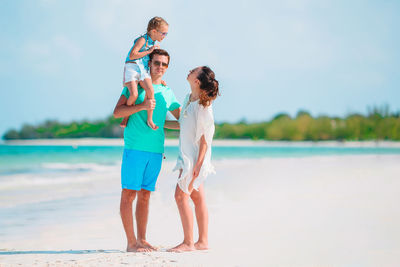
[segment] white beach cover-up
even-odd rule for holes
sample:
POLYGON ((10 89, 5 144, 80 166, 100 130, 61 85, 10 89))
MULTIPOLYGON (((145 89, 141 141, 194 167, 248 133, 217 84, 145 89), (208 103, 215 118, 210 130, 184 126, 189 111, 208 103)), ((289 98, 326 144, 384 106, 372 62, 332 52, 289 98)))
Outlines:
POLYGON ((189 102, 190 94, 188 94, 184 100, 184 104, 179 117, 180 128, 179 145, 179 154, 176 165, 173 170, 178 170, 182 169, 182 173, 178 181, 178 185, 183 192, 189 194, 188 186, 192 180, 193 168, 197 161, 199 150, 200 138, 204 135, 207 145, 207 150, 205 156, 199 175, 193 183, 193 188, 198 191, 199 187, 209 174, 215 173, 214 168, 211 163, 211 145, 215 129, 212 107, 212 104, 204 108, 198 101, 189 102))

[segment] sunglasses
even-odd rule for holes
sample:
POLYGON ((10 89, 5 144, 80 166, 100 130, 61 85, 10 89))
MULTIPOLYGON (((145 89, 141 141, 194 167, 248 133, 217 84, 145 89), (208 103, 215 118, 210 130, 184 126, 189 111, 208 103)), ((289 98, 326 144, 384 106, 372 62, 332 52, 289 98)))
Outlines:
POLYGON ((167 68, 168 66, 168 64, 163 62, 157 61, 153 61, 153 64, 156 66, 160 66, 163 65, 161 66, 167 68))
POLYGON ((156 31, 159 32, 162 36, 166 37, 168 33, 169 32, 162 32, 158 30, 156 31))

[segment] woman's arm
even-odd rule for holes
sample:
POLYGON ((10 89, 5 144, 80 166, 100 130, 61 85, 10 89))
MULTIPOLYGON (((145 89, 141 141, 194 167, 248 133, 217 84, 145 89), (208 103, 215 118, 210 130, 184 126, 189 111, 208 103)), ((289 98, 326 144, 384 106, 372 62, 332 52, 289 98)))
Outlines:
POLYGON ((155 99, 146 99, 141 103, 136 105, 130 106, 126 105, 127 103, 127 98, 123 95, 121 95, 115 107, 113 114, 115 118, 121 118, 129 116, 137 112, 144 110, 153 110, 155 107, 155 99))
POLYGON ((134 45, 130 53, 129 58, 131 60, 133 60, 141 58, 153 52, 154 49, 160 47, 157 45, 153 46, 149 49, 145 51, 141 52, 138 51, 142 48, 146 41, 144 37, 141 37, 134 45))
POLYGON ((180 129, 180 125, 178 121, 168 120, 166 120, 164 126, 164 128, 175 130, 179 130, 180 129))
POLYGON ((178 120, 179 120, 181 109, 181 107, 178 108, 174 110, 170 111, 173 116, 178 120))
POLYGON ((189 191, 190 193, 193 189, 193 183, 194 181, 198 176, 200 172, 205 156, 207 150, 207 146, 208 146, 204 135, 202 135, 201 139, 200 137, 199 152, 197 160, 197 161, 193 169, 193 178, 190 184, 189 185, 189 191))

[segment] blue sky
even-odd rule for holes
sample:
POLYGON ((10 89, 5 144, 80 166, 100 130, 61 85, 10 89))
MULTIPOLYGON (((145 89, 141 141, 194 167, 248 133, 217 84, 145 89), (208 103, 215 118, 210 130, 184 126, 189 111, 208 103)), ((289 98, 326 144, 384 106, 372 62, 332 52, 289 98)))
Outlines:
POLYGON ((155 15, 164 17, 170 24, 169 34, 160 46, 171 53, 171 64, 165 79, 181 102, 189 89, 185 79, 189 69, 201 65, 210 65, 220 82, 222 95, 214 104, 215 121, 237 121, 244 118, 250 121, 267 120, 279 112, 287 112, 294 116, 299 109, 309 110, 312 115, 332 115, 343 116, 352 112, 366 113, 368 107, 388 104, 392 111, 400 111, 400 1, 314 1, 310 0, 254 1, 180 1, 176 0, 154 1, 107 1, 5 0, 0 2, 0 58, 0 134, 11 128, 20 128, 23 123, 37 124, 47 119, 57 119, 64 122, 86 119, 100 119, 110 115, 120 94, 124 59, 134 38, 145 31, 148 20, 155 15))

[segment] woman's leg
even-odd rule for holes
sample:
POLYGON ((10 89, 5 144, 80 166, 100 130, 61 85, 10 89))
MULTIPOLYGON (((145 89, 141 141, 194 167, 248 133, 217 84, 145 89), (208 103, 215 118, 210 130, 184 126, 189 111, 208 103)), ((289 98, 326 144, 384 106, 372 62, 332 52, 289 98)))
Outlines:
MULTIPOLYGON (((146 92, 146 98, 150 99, 154 99, 154 89, 152 84, 152 80, 149 78, 145 78, 141 84, 144 89, 146 92)), ((153 110, 148 110, 147 113, 148 117, 147 118, 147 124, 154 130, 158 129, 158 126, 154 124, 153 119, 153 110)))
POLYGON ((195 211, 199 232, 199 238, 197 242, 195 244, 195 248, 199 250, 203 250, 208 249, 208 210, 205 199, 204 187, 202 183, 200 187, 199 186, 199 191, 193 190, 190 196, 194 203, 195 207, 195 211))
MULTIPOLYGON (((127 105, 131 106, 132 105, 135 103, 138 96, 137 81, 132 81, 125 83, 125 85, 128 88, 130 95, 127 101, 127 105)), ((120 125, 121 127, 125 128, 127 125, 129 117, 124 117, 124 118, 120 125)))
POLYGON ((177 184, 175 194, 175 198, 178 208, 180 215, 183 228, 184 235, 184 239, 182 243, 173 248, 167 251, 176 252, 191 251, 195 249, 194 245, 193 236, 193 214, 191 208, 189 204, 189 195, 184 193, 177 184))

